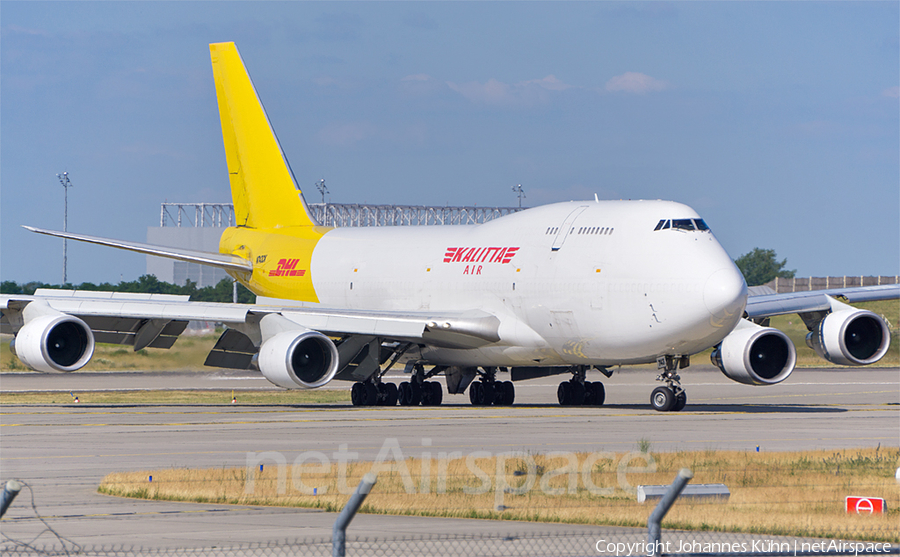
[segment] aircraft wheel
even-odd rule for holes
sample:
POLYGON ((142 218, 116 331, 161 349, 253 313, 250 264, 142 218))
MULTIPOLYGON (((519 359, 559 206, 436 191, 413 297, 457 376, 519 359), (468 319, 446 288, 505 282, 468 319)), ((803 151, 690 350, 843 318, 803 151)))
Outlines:
POLYGON ((361 406, 365 404, 365 388, 364 384, 360 382, 357 382, 352 385, 351 390, 351 402, 353 406, 361 406))
POLYGON ((586 390, 585 385, 581 383, 576 381, 570 382, 571 398, 570 405, 582 405, 585 403, 586 395, 586 390))
POLYGON ((487 406, 492 405, 496 397, 496 392, 493 384, 489 383, 483 383, 483 386, 481 390, 483 398, 481 402, 482 405, 487 406))
POLYGON ((563 382, 559 384, 557 395, 559 404, 563 406, 567 406, 571 404, 572 399, 571 384, 570 382, 563 382))
POLYGON ((420 384, 421 396, 421 406, 434 406, 435 404, 433 389, 431 381, 427 381, 420 384))
POLYGON ((379 393, 378 388, 375 384, 371 383, 364 383, 365 393, 365 400, 364 405, 369 406, 373 406, 377 405, 378 401, 378 395, 379 393))
POLYGON ((479 381, 475 381, 470 384, 469 389, 469 395, 470 401, 472 405, 480 405, 480 400, 484 398, 480 393, 483 388, 483 384, 479 381))
POLYGON ((496 381, 487 388, 491 389, 493 391, 493 395, 492 404, 495 405, 500 406, 504 404, 503 383, 502 381, 496 381))
POLYGON ((395 383, 382 383, 385 387, 385 395, 384 406, 396 406, 398 402, 399 395, 398 388, 395 383))
POLYGON ((430 400, 431 406, 437 406, 441 405, 442 401, 442 395, 443 391, 440 383, 436 381, 433 381, 426 384, 430 390, 430 400))
POLYGON ((412 398, 411 393, 411 387, 409 382, 405 381, 400 383, 398 390, 398 401, 401 406, 410 406, 412 398))
POLYGON ((375 405, 380 406, 385 405, 387 396, 387 389, 386 384, 382 383, 378 383, 376 386, 377 392, 377 401, 375 405))
POLYGON ((515 397, 515 391, 514 384, 510 381, 505 381, 500 383, 502 391, 502 405, 507 406, 513 405, 515 397))
POLYGON ((661 412, 670 411, 675 404, 675 400, 676 398, 674 393, 669 387, 656 387, 651 394, 651 404, 654 409, 661 412))
POLYGON ((417 406, 421 403, 423 399, 422 386, 417 382, 410 382, 410 393, 411 391, 410 404, 412 406, 417 406))
POLYGON ((676 412, 683 410, 686 404, 686 394, 683 390, 676 395, 675 402, 671 410, 676 412))
POLYGON ((591 382, 591 395, 589 404, 597 406, 602 406, 605 401, 605 387, 603 383, 599 382, 591 382))

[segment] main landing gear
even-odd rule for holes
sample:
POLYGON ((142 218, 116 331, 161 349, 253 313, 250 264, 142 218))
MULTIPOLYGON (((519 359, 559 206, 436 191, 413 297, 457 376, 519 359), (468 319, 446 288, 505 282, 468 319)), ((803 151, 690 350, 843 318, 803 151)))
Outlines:
POLYGON ((496 381, 497 368, 493 367, 488 367, 477 371, 480 378, 478 381, 473 381, 469 386, 469 396, 471 404, 477 406, 487 406, 491 405, 506 406, 510 406, 514 403, 515 395, 515 389, 512 381, 496 381))
POLYGON ((351 401, 354 406, 396 406, 399 396, 397 384, 377 382, 370 380, 368 381, 354 383, 351 389, 351 401))
POLYGON ((443 366, 435 366, 430 371, 426 372, 422 364, 412 364, 412 369, 413 375, 410 382, 405 381, 399 384, 399 402, 401 406, 437 406, 441 405, 443 397, 443 390, 441 384, 435 381, 426 380, 437 375, 445 369, 443 366))
POLYGON ((439 382, 426 380, 435 376, 444 370, 444 366, 436 366, 426 373, 422 364, 414 364, 413 369, 413 376, 411 381, 400 382, 399 386, 392 383, 385 383, 381 381, 381 374, 375 374, 368 380, 355 383, 351 389, 351 401, 354 406, 394 406, 398 403, 402 406, 438 406, 442 403, 443 395, 443 387, 439 382))
MULTIPOLYGON (((563 406, 587 405, 594 406, 599 406, 603 404, 605 400, 605 388, 602 382, 590 382, 585 380, 588 366, 573 366, 572 370, 573 376, 569 381, 560 383, 557 392, 559 404, 563 406)), ((601 372, 606 373, 605 369, 601 369, 601 372)))
POLYGON ((688 367, 690 363, 689 356, 676 356, 666 355, 658 358, 657 363, 661 372, 657 379, 666 383, 665 387, 656 387, 651 394, 651 404, 654 409, 661 412, 670 411, 680 411, 686 406, 686 394, 680 383, 680 376, 676 373, 677 369, 682 369, 688 367))

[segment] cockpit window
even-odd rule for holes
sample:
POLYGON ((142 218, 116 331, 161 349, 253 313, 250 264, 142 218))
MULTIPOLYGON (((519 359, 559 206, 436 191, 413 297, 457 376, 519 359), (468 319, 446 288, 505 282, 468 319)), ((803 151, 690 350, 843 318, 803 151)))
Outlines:
POLYGON ((710 229, 703 219, 661 219, 653 230, 655 231, 673 229, 685 231, 708 231, 710 229))

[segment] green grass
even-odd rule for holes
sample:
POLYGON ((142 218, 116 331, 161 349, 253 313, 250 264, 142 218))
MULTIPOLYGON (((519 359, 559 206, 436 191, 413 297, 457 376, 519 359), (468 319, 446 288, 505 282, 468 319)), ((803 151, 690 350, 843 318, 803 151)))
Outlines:
MULTIPOLYGON (((89 371, 132 370, 156 371, 193 370, 204 368, 203 363, 218 339, 218 335, 206 336, 181 336, 171 349, 143 349, 136 352, 130 346, 96 343, 93 359, 81 370, 89 371)), ((0 371, 29 371, 13 354, 9 347, 12 335, 3 335, 0 345, 0 371)))

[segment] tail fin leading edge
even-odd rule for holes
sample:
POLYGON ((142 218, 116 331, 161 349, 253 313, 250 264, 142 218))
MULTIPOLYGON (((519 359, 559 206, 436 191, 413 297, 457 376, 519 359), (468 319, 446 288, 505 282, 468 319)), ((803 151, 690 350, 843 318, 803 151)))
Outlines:
POLYGON ((252 228, 272 228, 316 225, 308 209, 250 78, 234 43, 210 43, 210 52, 237 225, 252 228))

